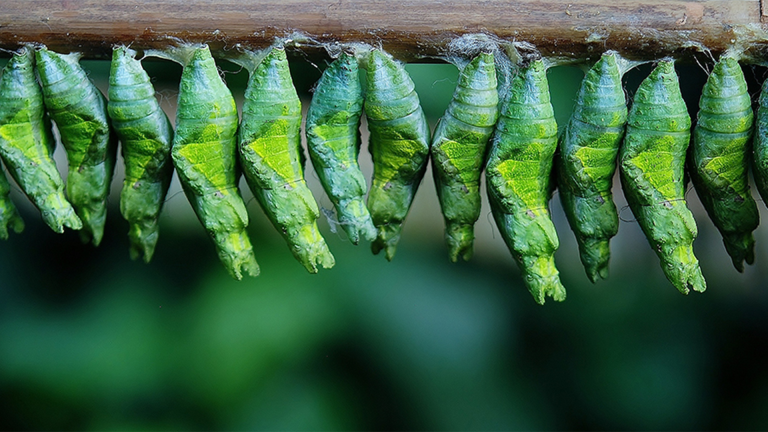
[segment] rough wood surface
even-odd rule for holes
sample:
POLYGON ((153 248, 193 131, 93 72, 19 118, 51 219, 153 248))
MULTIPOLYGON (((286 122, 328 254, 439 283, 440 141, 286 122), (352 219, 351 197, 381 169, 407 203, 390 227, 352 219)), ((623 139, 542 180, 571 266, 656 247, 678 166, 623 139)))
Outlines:
POLYGON ((39 42, 59 51, 78 50, 91 57, 105 57, 114 43, 130 43, 137 48, 168 46, 171 37, 193 42, 207 42, 216 50, 239 43, 254 47, 262 47, 293 32, 300 32, 321 42, 338 41, 358 41, 381 45, 403 60, 415 60, 439 54, 448 41, 461 34, 482 32, 491 33, 501 38, 532 43, 545 55, 581 58, 613 48, 630 57, 657 58, 666 55, 680 55, 692 50, 691 45, 700 44, 717 53, 736 43, 749 43, 753 52, 763 54, 765 39, 760 0, 571 0, 487 0, 470 2, 463 0, 215 0, 111 0, 2 0, 0 7, 0 47, 12 49, 24 42, 39 42))

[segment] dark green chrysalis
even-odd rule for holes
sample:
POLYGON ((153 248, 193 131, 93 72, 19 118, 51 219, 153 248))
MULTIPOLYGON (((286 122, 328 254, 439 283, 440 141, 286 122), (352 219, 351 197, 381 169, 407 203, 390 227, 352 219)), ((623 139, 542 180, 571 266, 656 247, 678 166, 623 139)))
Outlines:
POLYGON ((751 265, 754 261, 754 238, 752 234, 759 224, 758 210, 749 188, 748 171, 753 122, 751 100, 743 73, 736 59, 725 56, 717 62, 702 91, 697 123, 694 132, 690 174, 699 197, 713 222, 722 235, 727 252, 731 256, 734 267, 742 273, 745 262, 751 265))
POLYGON ((367 240, 373 240, 376 236, 376 229, 363 199, 367 190, 366 182, 358 164, 358 157, 361 143, 359 130, 363 104, 362 90, 358 73, 358 64, 354 56, 344 53, 327 67, 317 85, 307 113, 306 128, 307 141, 310 158, 324 188, 335 207, 339 223, 353 244, 358 244, 361 237, 367 240))
POLYGON ((176 121, 176 132, 173 139, 172 154, 173 162, 185 193, 199 219, 214 242, 220 259, 230 274, 238 280, 245 274, 256 276, 259 270, 246 229, 248 222, 248 215, 237 186, 236 151, 235 135, 237 130, 238 116, 233 96, 219 76, 216 64, 207 46, 203 46, 193 50, 183 69, 180 85, 176 121))
POLYGON ((576 236, 582 263, 590 280, 594 283, 600 278, 607 279, 610 254, 609 240, 617 234, 619 225, 618 215, 611 191, 613 177, 617 167, 617 156, 626 125, 628 111, 622 83, 622 76, 615 53, 606 53, 587 73, 578 92, 572 115, 559 142, 559 155, 557 165, 559 194, 570 225, 576 236))
POLYGON ((319 211, 315 200, 305 182, 303 171, 303 152, 301 148, 301 104, 292 81, 285 51, 281 48, 274 48, 252 72, 245 92, 242 121, 238 133, 238 145, 241 164, 249 186, 270 220, 287 242, 295 258, 311 273, 316 273, 319 267, 332 268, 335 261, 318 229, 316 221, 319 216, 319 211))
POLYGON ((50 119, 45 112, 42 91, 35 77, 34 66, 34 53, 31 48, 25 47, 13 55, 5 68, 0 85, 0 153, 9 171, 21 188, 40 211, 45 223, 57 233, 62 233, 65 226, 76 230, 82 228, 82 223, 64 194, 64 183, 52 157, 55 144, 51 131, 50 119))
POLYGON ((125 47, 116 47, 113 52, 110 79, 108 111, 114 128, 121 142, 121 149, 125 164, 125 177, 121 193, 120 206, 122 215, 129 223, 130 256, 133 260, 142 255, 145 262, 150 262, 158 237, 158 220, 172 176, 173 166, 170 156, 173 132, 170 122, 155 97, 155 90, 141 64, 135 57, 135 52, 125 47))
POLYGON ((753 163, 752 167, 757 189, 764 203, 768 203, 768 79, 763 84, 756 113, 755 124, 755 131, 753 145, 753 155, 752 159, 753 163))
POLYGON ((24 221, 20 216, 10 196, 11 187, 0 162, 0 239, 4 240, 8 238, 9 228, 18 233, 22 232, 24 228, 24 221))
POLYGON ((439 121, 432 142, 432 166, 439 199, 446 224, 445 235, 451 261, 456 262, 459 256, 468 261, 473 253, 474 225, 480 215, 481 208, 480 185, 480 177, 489 141, 498 117, 498 93, 494 57, 492 53, 481 53, 465 66, 461 73, 452 99, 444 115, 439 121))
POLYGON ((619 157, 623 190, 633 213, 653 249, 659 256, 662 269, 670 282, 683 294, 687 294, 691 288, 702 293, 707 288, 691 244, 697 234, 696 223, 685 201, 684 165, 690 138, 691 121, 681 94, 673 60, 663 60, 641 84, 635 95, 633 104, 629 113, 627 129, 619 157))
POLYGON ((117 141, 110 128, 104 95, 90 80, 79 64, 80 54, 76 53, 61 55, 40 47, 36 54, 37 68, 42 86, 45 105, 52 119, 56 124, 68 157, 69 166, 66 189, 69 200, 83 223, 83 228, 80 232, 83 240, 88 241, 90 237, 94 245, 98 245, 102 239, 107 209, 107 200, 115 165, 117 141))
POLYGON ((523 280, 537 303, 544 304, 547 294, 557 301, 562 301, 567 297, 554 261, 554 253, 559 246, 559 240, 550 216, 548 205, 552 191, 551 173, 554 153, 557 147, 557 127, 551 102, 545 66, 541 60, 534 60, 511 80, 508 99, 503 104, 492 143, 486 169, 486 178, 491 209, 500 232, 523 274, 523 280))
POLYGON ((368 207, 374 224, 378 230, 377 238, 372 244, 372 252, 377 255, 383 249, 388 260, 394 257, 404 220, 426 169, 430 147, 430 131, 412 80, 403 67, 386 54, 379 50, 373 50, 370 54, 367 67, 367 92, 364 106, 370 133, 369 149, 372 155, 374 168, 373 179, 368 199, 368 207))

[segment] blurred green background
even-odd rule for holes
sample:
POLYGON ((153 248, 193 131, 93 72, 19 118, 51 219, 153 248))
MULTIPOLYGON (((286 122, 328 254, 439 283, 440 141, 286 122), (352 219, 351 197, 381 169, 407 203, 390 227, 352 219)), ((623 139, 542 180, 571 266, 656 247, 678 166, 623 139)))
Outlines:
MULTIPOLYGON (((701 232, 694 246, 709 286, 705 294, 680 295, 666 280, 617 186, 615 193, 623 222, 614 241, 610 280, 592 286, 579 263, 576 244, 555 194, 551 207, 562 245, 555 257, 569 296, 565 302, 536 306, 494 225, 486 199, 478 224, 474 259, 466 263, 450 264, 443 240, 443 224, 430 171, 418 192, 394 261, 371 255, 368 245, 354 246, 324 218, 319 222, 338 264, 311 276, 298 264, 241 182, 251 218, 249 230, 262 275, 238 282, 228 276, 175 179, 162 218, 160 240, 150 265, 128 260, 127 224, 117 210, 122 173, 117 171, 106 232, 101 247, 80 244, 75 232, 54 235, 16 187, 14 198, 28 224, 25 231, 0 244, 0 423, 4 429, 266 429, 277 430, 406 429, 496 430, 501 429, 768 429, 768 227, 757 228, 756 264, 740 274, 733 269, 720 238, 692 190, 687 195, 701 232)), ((457 68, 444 64, 408 64, 431 125, 443 114, 456 84, 457 68)), ((566 124, 583 72, 577 66, 551 68, 549 77, 558 124, 566 124)), ((168 114, 172 113, 181 68, 169 62, 145 62, 168 114)), ((291 67, 297 87, 306 101, 323 65, 296 58, 291 67)), ((678 67, 692 115, 707 73, 695 65, 678 67)), ((240 100, 247 80, 246 72, 222 62, 223 76, 240 100)), ((102 90, 106 90, 108 62, 84 61, 84 65, 102 90)), ((333 209, 310 165, 305 174, 321 207, 333 209)), ((630 97, 652 65, 644 65, 629 73, 625 80, 630 97)), ((765 69, 744 68, 755 96, 766 74, 765 69)), ((370 176, 370 156, 364 148, 360 163, 370 176)), ((66 160, 61 147, 56 151, 61 170, 66 160)), ((762 218, 768 219, 765 205, 759 200, 762 218)))

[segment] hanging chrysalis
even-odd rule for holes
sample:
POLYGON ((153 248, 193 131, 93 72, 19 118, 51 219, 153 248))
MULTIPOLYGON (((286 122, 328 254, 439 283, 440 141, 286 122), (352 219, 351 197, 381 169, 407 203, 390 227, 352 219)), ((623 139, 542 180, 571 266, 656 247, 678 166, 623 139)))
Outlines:
POLYGON ((85 241, 91 239, 94 245, 98 245, 102 238, 106 219, 107 201, 115 163, 117 142, 110 129, 104 96, 89 79, 79 64, 80 54, 76 53, 61 55, 40 47, 36 54, 37 68, 42 86, 45 105, 52 119, 56 124, 68 157, 69 167, 66 190, 68 198, 82 222, 81 238, 85 241))
POLYGON ((690 138, 690 118, 680 92, 679 84, 672 60, 663 60, 641 84, 635 95, 633 104, 629 113, 626 133, 619 157, 623 190, 633 213, 653 249, 659 256, 662 269, 670 282, 684 295, 691 289, 702 292, 707 288, 692 247, 692 243, 697 234, 696 223, 685 201, 684 165, 690 138))
POLYGON ((763 83, 756 114, 755 123, 756 123, 753 146, 753 155, 752 159, 753 163, 753 173, 757 188, 764 203, 768 203, 768 79, 763 83))
POLYGON ((480 177, 489 141, 498 117, 498 95, 494 56, 490 53, 481 53, 461 70, 453 97, 444 115, 439 121, 432 139, 432 166, 439 199, 446 224, 445 235, 451 261, 456 262, 459 256, 468 261, 473 253, 474 225, 480 215, 481 208, 480 185, 480 177))
POLYGON ((551 102, 545 66, 541 60, 532 60, 528 66, 521 69, 511 82, 508 98, 503 105, 492 143, 486 169, 486 178, 491 209, 500 232, 523 274, 523 280, 537 303, 543 304, 547 295, 558 301, 562 301, 567 297, 554 261, 554 253, 559 246, 559 241, 550 216, 548 205, 552 191, 551 173, 554 153, 557 147, 557 127, 551 102))
POLYGON ((8 62, 0 82, 0 153, 9 171, 21 188, 40 211, 45 223, 57 233, 62 233, 65 226, 77 230, 82 228, 82 223, 64 194, 64 184, 52 156, 55 144, 51 131, 51 122, 44 110, 43 95, 34 73, 34 53, 31 47, 22 47, 8 62))
POLYGON ((17 233, 23 232, 24 226, 24 222, 21 218, 14 204, 11 199, 10 194, 11 188, 1 163, 0 164, 0 239, 6 240, 10 229, 17 233))
POLYGON ((430 131, 413 82, 403 67, 386 54, 379 50, 372 50, 368 59, 366 100, 364 105, 370 133, 369 149, 373 159, 374 173, 368 200, 368 207, 374 224, 378 230, 377 238, 372 244, 372 252, 377 255, 383 249, 388 260, 394 257, 404 221, 427 166, 430 146, 430 131))
POLYGON ((342 52, 339 58, 328 66, 317 85, 307 113, 306 128, 307 141, 310 158, 324 188, 335 207, 339 223, 353 244, 358 244, 361 237, 367 240, 374 240, 377 232, 363 198, 368 187, 358 164, 358 157, 361 143, 359 130, 363 104, 362 90, 358 73, 358 64, 354 56, 342 52))
POLYGON ((609 240, 618 233, 619 221, 611 190, 613 177, 617 167, 616 159, 624 132, 627 119, 627 106, 622 83, 622 72, 617 61, 617 53, 610 52, 604 54, 585 76, 578 94, 571 118, 560 139, 557 164, 559 195, 570 225, 576 236, 582 263, 590 280, 594 283, 600 278, 607 279, 610 254, 609 240))
POLYGON ((172 176, 173 166, 170 156, 173 132, 170 122, 155 97, 155 90, 141 64, 135 57, 136 52, 125 47, 116 47, 113 52, 110 77, 108 112, 115 130, 121 142, 121 149, 125 164, 125 178, 121 192, 120 207, 122 215, 129 223, 130 256, 133 260, 142 255, 145 262, 150 262, 158 237, 158 220, 172 176))
POLYGON ((318 229, 316 222, 319 212, 316 202, 305 182, 303 171, 303 153, 300 140, 301 122, 301 104, 293 84, 284 48, 274 48, 254 69, 246 59, 243 65, 249 68, 250 78, 245 92, 242 121, 238 133, 238 145, 241 164, 250 188, 276 229, 282 234, 295 258, 311 273, 316 273, 319 267, 332 268, 335 261, 318 229))
POLYGON ((694 132, 690 174, 699 197, 713 222, 722 235, 727 252, 731 256, 734 267, 742 273, 745 262, 751 265, 754 261, 754 238, 752 234, 759 224, 758 210, 749 188, 748 171, 753 121, 751 100, 743 73, 736 59, 725 56, 717 62, 702 91, 697 123, 694 132))
POLYGON ((248 216, 237 186, 236 151, 235 135, 237 130, 238 116, 233 96, 219 76, 217 67, 207 46, 195 48, 189 47, 180 48, 175 54, 185 57, 177 59, 183 66, 178 99, 175 133, 172 146, 172 158, 184 191, 197 216, 214 242, 220 259, 230 274, 237 279, 242 279, 243 273, 253 276, 259 275, 259 269, 246 231, 248 216))

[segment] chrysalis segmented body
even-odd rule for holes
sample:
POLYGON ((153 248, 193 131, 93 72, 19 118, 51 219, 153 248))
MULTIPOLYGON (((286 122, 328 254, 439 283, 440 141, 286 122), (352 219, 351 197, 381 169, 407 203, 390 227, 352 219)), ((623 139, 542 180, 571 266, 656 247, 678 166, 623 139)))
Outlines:
POLYGON ((684 165, 690 138, 691 121, 680 92, 679 84, 672 60, 663 60, 641 84, 635 95, 633 104, 629 113, 626 133, 619 157, 623 190, 633 213, 653 249, 659 256, 662 269, 670 282, 683 294, 687 294, 691 288, 702 293, 707 288, 692 247, 692 243, 697 234, 696 223, 685 201, 684 165))
POLYGON ((368 207, 373 221, 378 230, 377 237, 372 244, 372 252, 377 255, 383 249, 388 260, 394 257, 404 221, 427 166, 430 147, 430 131, 413 82, 403 67, 386 54, 379 50, 373 50, 370 54, 367 67, 367 89, 364 106, 370 133, 369 149, 373 159, 374 173, 368 200, 368 207))
POLYGON ((41 80, 45 106, 58 129, 67 154, 69 165, 66 190, 68 198, 82 222, 81 238, 86 242, 91 238, 94 245, 98 245, 102 239, 107 209, 107 199, 115 165, 117 142, 110 128, 106 106, 106 99, 99 89, 95 87, 79 64, 80 55, 76 53, 63 55, 41 48, 36 53, 37 69, 41 80))
POLYGON ((24 221, 20 216, 10 196, 11 187, 0 162, 0 239, 4 240, 8 238, 9 229, 17 233, 23 232, 24 227, 24 221))
POLYGON ((171 152, 174 165, 186 195, 199 219, 214 242, 220 259, 230 274, 238 280, 245 274, 256 276, 259 270, 247 232, 248 215, 237 186, 236 151, 236 134, 238 123, 238 114, 233 96, 219 76, 217 67, 207 46, 194 49, 184 65, 179 91, 175 133, 171 152))
POLYGON ((40 211, 45 223, 57 233, 62 233, 65 226, 76 230, 82 228, 82 223, 64 194, 64 184, 52 156, 55 144, 51 131, 51 122, 44 110, 43 95, 34 73, 34 51, 30 48, 24 47, 12 57, 5 69, 0 84, 0 153, 9 171, 21 188, 40 211))
POLYGON ((755 124, 755 131, 753 145, 752 161, 753 173, 757 188, 760 195, 764 202, 768 204, 768 79, 763 84, 756 113, 755 124))
POLYGON ((373 240, 376 236, 376 229, 363 199, 367 190, 366 182, 358 164, 358 157, 361 143, 359 130, 363 104, 362 90, 358 73, 358 64, 354 56, 344 53, 327 67, 317 85, 307 113, 306 129, 307 141, 310 158, 324 188, 335 207, 339 223, 353 244, 358 244, 360 239, 373 240))
POLYGON ((557 164, 559 195, 572 230, 576 236, 582 263, 590 280, 594 283, 600 278, 607 279, 610 254, 609 241, 618 231, 619 221, 611 190, 613 177, 617 167, 617 156, 626 125, 628 111, 622 83, 622 76, 615 53, 606 53, 587 73, 578 92, 572 115, 559 142, 559 154, 557 164))
POLYGON ((170 155, 173 136, 172 126, 155 97, 155 90, 141 64, 135 57, 135 52, 125 47, 116 47, 113 52, 110 77, 108 112, 121 144, 121 149, 125 164, 125 178, 121 192, 120 207, 122 215, 129 223, 130 256, 133 260, 142 255, 145 262, 150 262, 158 237, 158 220, 172 176, 173 166, 170 155))
POLYGON ((494 57, 492 53, 482 53, 477 56, 461 71, 453 97, 444 115, 438 123, 432 141, 432 166, 439 200, 446 224, 445 235, 451 261, 456 262, 459 256, 468 261, 472 256, 474 236, 474 224, 478 219, 481 211, 480 178, 489 141, 493 133, 498 116, 498 93, 494 57))
POLYGON ((557 127, 551 102, 545 66, 541 60, 534 60, 526 67, 520 70, 511 82, 508 99, 503 104, 492 143, 486 169, 486 178, 491 209, 500 232, 523 274, 523 280, 537 303, 543 304, 547 295, 558 301, 562 301, 567 297, 554 261, 554 253, 559 246, 559 240, 550 216, 548 205, 552 191, 551 173, 554 153, 557 147, 557 127))
POLYGON ((741 272, 744 268, 744 262, 750 264, 754 263, 754 238, 752 234, 759 224, 759 212, 749 189, 748 171, 753 122, 751 100, 743 73, 737 59, 725 56, 717 62, 702 91, 697 123, 694 132, 690 174, 699 197, 713 222, 722 235, 727 252, 731 256, 734 267, 741 272))
POLYGON ((319 211, 315 200, 305 182, 303 174, 303 154, 300 137, 301 125, 301 104, 292 81, 285 51, 281 48, 274 48, 251 73, 244 99, 243 116, 238 133, 238 145, 241 164, 250 188, 273 224, 283 236, 296 259, 311 273, 316 273, 319 267, 332 268, 335 261, 318 229, 316 221, 319 216, 319 211))

